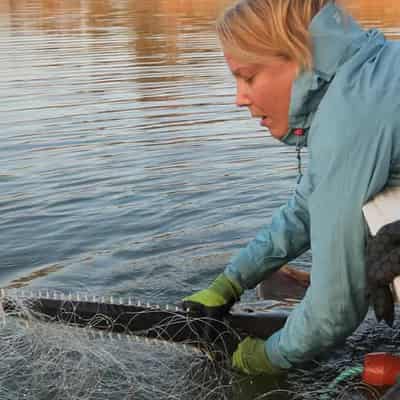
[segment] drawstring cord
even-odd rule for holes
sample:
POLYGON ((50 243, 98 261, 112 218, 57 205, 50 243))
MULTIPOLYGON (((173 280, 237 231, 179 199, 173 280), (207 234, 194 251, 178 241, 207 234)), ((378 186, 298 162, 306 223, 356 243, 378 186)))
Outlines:
POLYGON ((303 175, 302 173, 302 169, 301 154, 302 146, 300 142, 300 137, 304 135, 304 130, 300 128, 296 128, 293 133, 296 137, 296 153, 298 164, 297 166, 298 170, 298 175, 297 184, 299 184, 301 180, 303 175))

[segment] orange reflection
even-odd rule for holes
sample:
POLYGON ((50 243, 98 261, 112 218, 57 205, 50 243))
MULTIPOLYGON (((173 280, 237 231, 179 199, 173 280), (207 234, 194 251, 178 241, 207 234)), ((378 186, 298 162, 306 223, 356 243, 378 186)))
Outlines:
MULTIPOLYGON (((127 28, 130 34, 129 43, 137 57, 157 56, 170 63, 175 63, 185 45, 181 43, 188 39, 186 34, 191 34, 197 31, 208 32, 212 35, 214 30, 214 21, 227 5, 231 4, 235 0, 79 0, 0 0, 0 15, 5 15, 12 29, 25 30, 44 30, 54 33, 64 33, 79 34, 83 32, 93 35, 103 34, 105 29, 112 27, 127 28)), ((339 0, 364 26, 381 28, 389 37, 400 38, 400 0, 339 0)))
POLYGON ((195 17, 205 17, 208 19, 215 19, 216 17, 225 7, 233 2, 232 0, 153 0, 148 0, 139 2, 136 0, 129 0, 128 8, 143 12, 147 14, 150 12, 154 15, 154 13, 161 13, 171 15, 175 15, 195 17))
POLYGON ((83 32, 95 35, 104 33, 104 29, 111 27, 118 27, 127 28, 131 33, 132 38, 130 42, 139 56, 157 55, 161 54, 164 61, 175 62, 177 57, 178 35, 187 27, 205 31, 214 29, 214 22, 217 16, 233 0, 129 0, 125 2, 112 0, 5 0, 0 0, 0 14, 8 15, 12 28, 19 30, 43 30, 53 33, 64 33, 79 34, 83 32))
POLYGON ((0 15, 4 15, 9 14, 10 10, 10 1, 6 0, 4 1, 0 1, 0 15))
POLYGON ((388 31, 390 37, 390 31, 398 31, 397 36, 399 35, 400 29, 400 2, 397 0, 340 0, 341 3, 348 9, 350 13, 366 27, 370 28, 371 27, 383 28, 384 31, 388 31))
POLYGON ((131 0, 124 2, 109 0, 0 0, 0 14, 8 14, 29 20, 40 18, 65 17, 53 21, 53 28, 65 29, 70 25, 65 21, 70 18, 80 20, 80 26, 89 27, 108 26, 113 19, 118 26, 123 25, 127 26, 127 16, 131 16, 135 13, 145 19, 163 18, 163 25, 175 25, 176 19, 184 17, 214 19, 221 10, 233 0, 155 0, 147 0, 143 1, 131 0))
MULTIPOLYGON (((150 25, 155 22, 160 23, 161 27, 173 29, 180 25, 190 24, 194 20, 198 22, 202 21, 207 22, 214 20, 221 11, 235 0, 129 0, 125 2, 109 0, 0 0, 0 14, 18 15, 19 18, 35 21, 42 20, 36 28, 47 29, 51 28, 61 30, 107 26, 111 25, 126 26, 130 25, 133 16, 140 27, 144 26, 148 30, 150 25), (44 19, 48 21, 43 25, 44 19)), ((400 29, 400 0, 337 0, 342 4, 358 19, 368 27, 372 26, 400 29)), ((156 30, 158 26, 152 26, 152 30, 156 30)))
POLYGON ((214 22, 216 18, 228 4, 232 3, 232 0, 204 0, 200 1, 196 0, 149 0, 143 1, 129 0, 128 4, 129 20, 129 26, 137 36, 133 44, 135 48, 136 55, 140 57, 152 54, 165 54, 164 60, 170 63, 175 63, 179 52, 178 48, 179 44, 179 36, 182 31, 187 28, 192 29, 199 29, 199 25, 203 31, 214 29, 214 22))

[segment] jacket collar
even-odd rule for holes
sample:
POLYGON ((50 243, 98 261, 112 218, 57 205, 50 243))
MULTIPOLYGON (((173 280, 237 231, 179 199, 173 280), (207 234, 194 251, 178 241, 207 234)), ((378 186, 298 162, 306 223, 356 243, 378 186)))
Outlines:
POLYGON ((308 72, 302 72, 293 83, 289 113, 289 132, 280 140, 288 145, 295 144, 305 145, 307 140, 307 134, 313 118, 319 104, 336 72, 340 66, 359 50, 366 38, 367 34, 350 16, 332 2, 329 2, 312 20, 309 28, 313 45, 313 70, 308 72), (302 128, 305 134, 300 137, 293 134, 294 129, 302 128))

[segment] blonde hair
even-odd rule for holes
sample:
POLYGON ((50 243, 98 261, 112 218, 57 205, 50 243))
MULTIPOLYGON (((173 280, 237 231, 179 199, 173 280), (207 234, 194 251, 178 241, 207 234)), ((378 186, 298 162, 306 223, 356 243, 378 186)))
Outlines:
POLYGON ((216 27, 223 50, 241 61, 253 63, 262 63, 272 56, 279 56, 295 62, 302 70, 311 70, 313 62, 311 38, 308 29, 311 20, 326 4, 335 0, 239 0, 225 11, 223 15, 218 19, 216 27))

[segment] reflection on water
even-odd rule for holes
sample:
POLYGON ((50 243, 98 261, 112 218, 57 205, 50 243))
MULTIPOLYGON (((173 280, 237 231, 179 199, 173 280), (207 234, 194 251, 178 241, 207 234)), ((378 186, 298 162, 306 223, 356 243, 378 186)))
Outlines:
POLYGON ((183 48, 179 44, 184 38, 180 37, 180 33, 197 31, 212 30, 212 22, 231 0, 203 0, 199 2, 194 0, 148 0, 144 1, 128 0, 124 1, 88 0, 55 1, 51 0, 33 1, 26 0, 16 1, 1 2, 0 11, 14 30, 40 30, 45 31, 49 34, 87 34, 100 35, 109 29, 128 28, 132 34, 132 38, 138 57, 152 54, 156 57, 162 57, 166 54, 170 62, 176 61, 176 55, 183 48))
MULTIPOLYGON (((48 0, 8 0, 0 2, 0 13, 13 29, 35 29, 68 33, 77 33, 90 32, 99 34, 108 28, 126 27, 132 30, 136 35, 138 51, 144 53, 159 50, 167 51, 171 55, 179 51, 177 44, 179 33, 186 29, 190 31, 208 29, 212 30, 213 22, 225 7, 233 2, 233 0, 203 0, 199 1, 191 0, 148 0, 144 1, 128 0, 72 0, 68 1, 48 0), (163 35, 165 40, 158 41, 154 39, 155 34, 163 35)), ((399 35, 400 17, 400 5, 397 0, 338 0, 357 18, 367 27, 380 27, 391 36, 399 35)))
POLYGON ((22 288, 29 285, 33 280, 43 277, 45 277, 49 274, 56 272, 63 268, 61 265, 59 265, 55 264, 35 271, 30 274, 31 275, 21 277, 16 279, 12 281, 4 288, 9 289, 13 289, 22 288))
POLYGON ((378 28, 387 34, 388 37, 395 39, 400 37, 400 3, 396 0, 340 0, 345 4, 353 15, 362 22, 364 26, 378 28))

